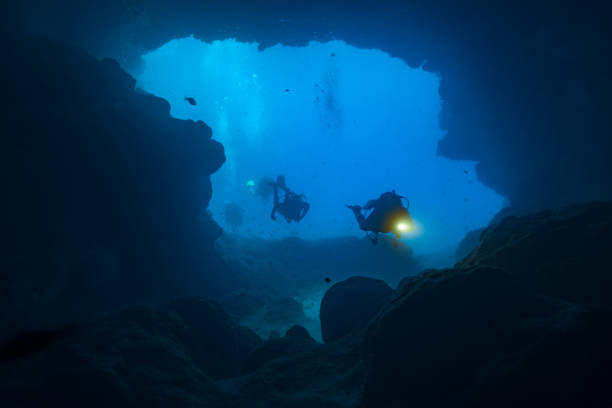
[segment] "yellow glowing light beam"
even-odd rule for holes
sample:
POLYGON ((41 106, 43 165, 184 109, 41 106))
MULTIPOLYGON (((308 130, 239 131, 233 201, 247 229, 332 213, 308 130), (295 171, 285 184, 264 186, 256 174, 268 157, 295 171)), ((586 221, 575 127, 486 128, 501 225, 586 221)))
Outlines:
POLYGON ((399 231, 406 232, 410 230, 411 230, 411 225, 410 227, 409 223, 401 222, 397 224, 397 228, 399 231))

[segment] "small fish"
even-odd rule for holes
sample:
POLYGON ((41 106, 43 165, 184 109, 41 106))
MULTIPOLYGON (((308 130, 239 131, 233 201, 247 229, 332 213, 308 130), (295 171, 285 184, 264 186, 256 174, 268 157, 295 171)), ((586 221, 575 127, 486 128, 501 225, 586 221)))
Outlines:
POLYGON ((290 92, 290 89, 285 89, 285 92, 288 92, 286 93, 290 92))
POLYGON ((326 276, 325 281, 326 283, 330 283, 331 282, 331 278, 327 277, 326 276))
POLYGON ((186 97, 184 98, 190 105, 195 106, 197 104, 196 100, 192 97, 186 97))
POLYGON ((468 171, 464 169, 464 171, 463 169, 464 174, 468 174, 468 171))
POLYGON ((337 55, 335 53, 331 53, 330 56, 330 57, 334 57, 337 55))

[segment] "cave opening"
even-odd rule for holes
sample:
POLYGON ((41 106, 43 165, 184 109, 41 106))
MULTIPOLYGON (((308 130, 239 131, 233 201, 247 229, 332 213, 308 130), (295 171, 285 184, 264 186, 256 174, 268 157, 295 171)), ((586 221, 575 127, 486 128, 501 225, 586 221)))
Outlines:
POLYGON ((503 204, 504 198, 480 183, 475 172, 476 162, 451 160, 437 155, 437 144, 445 135, 439 124, 439 114, 442 104, 438 91, 440 80, 437 74, 409 66, 402 61, 376 49, 359 49, 342 41, 316 42, 300 47, 277 45, 262 50, 257 43, 245 43, 230 39, 208 43, 189 37, 173 40, 143 56, 143 69, 136 75, 137 87, 167 100, 171 106, 171 116, 183 119, 202 120, 212 128, 214 138, 224 144, 227 162, 212 178, 213 197, 208 209, 223 229, 239 236, 272 239, 296 236, 307 240, 345 236, 363 236, 346 204, 362 204, 386 191, 394 190, 410 199, 410 210, 417 226, 414 232, 405 234, 404 239, 418 253, 431 253, 446 250, 457 244, 468 231, 485 226, 503 204), (304 193, 312 207, 302 222, 288 224, 281 219, 274 221, 270 219, 271 197, 259 194, 261 185, 279 174, 285 175, 289 187, 298 193, 304 193), (233 223, 228 208, 242 221, 233 223))

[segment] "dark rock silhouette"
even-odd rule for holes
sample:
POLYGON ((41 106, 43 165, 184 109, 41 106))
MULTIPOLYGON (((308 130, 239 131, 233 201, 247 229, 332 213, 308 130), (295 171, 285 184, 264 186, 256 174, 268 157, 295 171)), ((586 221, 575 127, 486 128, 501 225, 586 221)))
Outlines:
POLYGON ((612 242, 612 203, 593 203, 588 205, 574 206, 552 211, 546 211, 520 217, 508 217, 490 227, 483 233, 480 245, 459 264, 460 268, 478 265, 490 265, 502 268, 517 278, 522 280, 539 293, 581 303, 612 305, 612 275, 610 269, 609 249, 612 242))
POLYGON ((454 406, 458 407, 513 406, 597 406, 610 397, 606 380, 612 372, 612 352, 606 345, 612 338, 612 311, 586 307, 536 295, 530 288, 501 269, 479 266, 471 268, 429 271, 405 280, 398 288, 395 298, 368 329, 364 346, 364 356, 371 366, 361 407, 402 406, 454 406))
POLYGON ((272 349, 289 351, 290 355, 281 356, 277 355, 272 359, 268 360, 258 369, 245 376, 225 380, 220 384, 223 390, 238 396, 246 402, 245 407, 272 407, 295 408, 315 407, 334 408, 358 406, 365 378, 366 371, 359 354, 360 337, 348 338, 329 344, 304 344, 285 337, 272 349))
MULTIPOLYGON (((483 264, 506 253, 516 257, 524 243, 541 251, 572 233, 585 245, 574 245, 572 252, 554 259, 561 267, 570 255, 582 259, 604 260, 609 248, 603 245, 588 247, 596 236, 604 240, 612 210, 609 205, 595 204, 518 217, 510 217, 489 228, 482 245, 465 260, 481 259, 476 265, 440 270, 429 270, 402 280, 394 293, 384 282, 365 278, 353 278, 334 284, 325 297, 336 287, 347 291, 327 298, 337 301, 331 316, 342 325, 358 314, 360 325, 334 341, 318 345, 303 327, 296 326, 264 342, 251 332, 235 324, 217 303, 195 297, 177 300, 164 307, 135 308, 110 313, 76 324, 54 341, 41 343, 20 357, 0 364, 0 392, 7 407, 32 407, 47 404, 70 407, 155 405, 226 407, 348 407, 438 406, 477 407, 605 406, 610 400, 609 379, 612 375, 612 310, 589 299, 582 302, 575 292, 572 302, 554 279, 542 279, 536 284, 515 271, 483 264), (379 299, 383 307, 368 309, 372 317, 365 320, 358 305, 371 303, 367 300, 379 299)), ((544 270, 541 258, 531 253, 508 266, 517 267, 520 260, 526 271, 533 264, 544 270)), ((599 276, 580 269, 573 271, 586 280, 599 276)))
POLYGON ((52 344, 32 358, 16 361, 8 365, 0 365, 0 393, 3 397, 3 404, 8 407, 19 406, 32 407, 51 402, 58 406, 74 407, 86 405, 98 407, 109 406, 158 405, 161 401, 179 405, 200 404, 213 407, 226 407, 231 398, 218 389, 212 380, 238 374, 248 354, 262 342, 251 332, 232 323, 224 312, 213 302, 191 298, 177 301, 167 307, 129 309, 99 317, 76 325, 68 334, 52 344))
POLYGON ((104 315, 78 324, 58 341, 53 342, 34 356, 0 365, 0 391, 3 407, 36 407, 47 404, 64 407, 157 406, 168 404, 175 406, 201 406, 217 408, 278 407, 300 407, 309 406, 332 407, 356 405, 364 379, 364 371, 360 361, 358 341, 341 342, 330 345, 318 345, 303 328, 293 327, 284 337, 263 343, 252 333, 233 324, 216 303, 196 298, 180 299, 165 307, 128 309, 104 315), (233 370, 244 366, 249 374, 241 377, 233 370))
POLYGON ((364 328, 368 323, 392 297, 393 291, 384 281, 365 277, 353 277, 344 281, 334 284, 325 294, 321 302, 320 312, 321 330, 323 341, 327 343, 336 341, 356 330, 364 328))
POLYGON ((211 272, 223 265, 213 252, 213 241, 221 232, 205 210, 212 193, 209 177, 225 160, 222 146, 211 139, 211 130, 205 123, 172 119, 167 101, 134 91, 134 80, 112 60, 99 61, 79 50, 41 39, 2 37, 5 64, 0 67, 0 75, 7 79, 3 97, 6 102, 0 122, 4 155, 0 169, 3 187, 2 230, 10 236, 3 248, 1 263, 3 290, 0 302, 4 310, 12 310, 0 316, 1 342, 23 330, 35 329, 58 321, 85 317, 92 313, 120 306, 148 302, 163 302, 182 295, 222 292, 235 277, 211 272))
POLYGON ((500 406, 604 406, 611 397, 606 380, 612 373, 612 352, 606 345, 612 338, 612 312, 610 306, 609 244, 612 240, 612 204, 593 203, 521 216, 498 217, 482 235, 480 245, 453 269, 426 272, 404 279, 399 285, 394 298, 368 329, 364 346, 364 356, 371 366, 362 407, 417 405, 471 407, 500 406))
POLYGON ((304 327, 297 325, 295 325, 290 328, 287 331, 285 335, 286 338, 290 338, 302 340, 313 343, 315 341, 304 327))
MULTIPOLYGON (((467 256, 479 245, 482 238, 483 232, 486 228, 481 228, 471 231, 469 231, 458 245, 454 255, 455 255, 455 262, 461 262, 467 256)), ((494 226, 498 224, 507 217, 514 216, 514 217, 528 215, 530 212, 524 209, 513 207, 505 207, 498 212, 489 222, 488 227, 494 226)))
POLYGON ((260 369, 265 364, 273 360, 292 357, 303 353, 316 345, 316 341, 312 338, 306 329, 301 326, 291 326, 283 338, 271 338, 252 352, 249 356, 244 365, 243 374, 250 374, 260 369))
POLYGON ((188 336, 182 338, 183 344, 190 348, 193 360, 213 379, 228 377, 239 373, 247 357, 255 348, 261 344, 261 339, 251 331, 235 324, 217 303, 198 298, 185 298, 169 304, 168 309, 178 314, 184 324, 189 330, 188 336))

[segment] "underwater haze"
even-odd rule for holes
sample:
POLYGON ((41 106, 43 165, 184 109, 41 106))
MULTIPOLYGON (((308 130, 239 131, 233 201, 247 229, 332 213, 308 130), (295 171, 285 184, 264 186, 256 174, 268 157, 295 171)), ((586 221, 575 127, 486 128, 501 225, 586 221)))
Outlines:
POLYGON ((249 237, 276 238, 290 236, 311 239, 363 234, 345 204, 362 204, 386 191, 394 190, 408 198, 416 229, 404 236, 410 246, 422 253, 438 251, 455 245, 468 231, 484 226, 502 206, 503 197, 479 183, 474 170, 476 162, 451 160, 437 156, 437 143, 446 135, 439 127, 440 98, 438 91, 440 79, 436 74, 408 67, 403 61, 378 50, 358 49, 341 41, 313 42, 303 47, 275 46, 261 50, 256 43, 243 43, 230 39, 208 43, 190 37, 173 40, 144 56, 144 69, 137 75, 137 86, 170 102, 173 117, 205 121, 212 129, 214 138, 224 145, 227 161, 213 177, 213 197, 209 207, 215 220, 226 230, 249 237), (306 195, 312 209, 301 222, 288 224, 283 220, 271 221, 271 197, 258 195, 260 185, 280 174, 285 175, 289 189, 306 195), (228 205, 239 206, 243 211, 243 221, 230 225, 223 214, 228 205))

